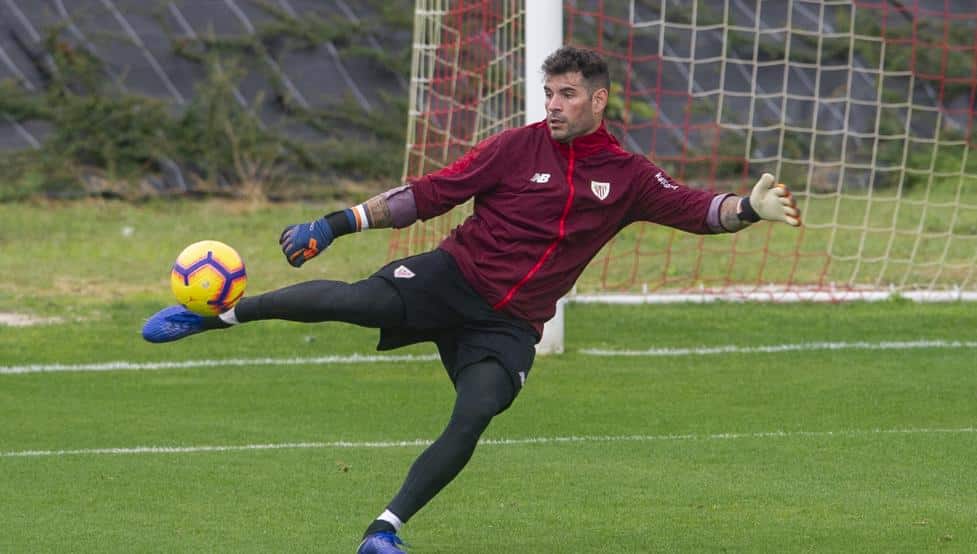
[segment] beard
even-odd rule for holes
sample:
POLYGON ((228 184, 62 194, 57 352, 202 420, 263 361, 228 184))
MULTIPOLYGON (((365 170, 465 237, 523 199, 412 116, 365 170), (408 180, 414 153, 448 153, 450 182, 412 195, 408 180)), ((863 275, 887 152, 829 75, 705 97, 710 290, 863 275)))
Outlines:
POLYGON ((584 121, 580 120, 572 122, 562 117, 555 118, 550 116, 547 120, 547 124, 553 139, 559 142, 569 142, 575 138, 582 135, 587 134, 597 127, 596 120, 590 120, 584 121))

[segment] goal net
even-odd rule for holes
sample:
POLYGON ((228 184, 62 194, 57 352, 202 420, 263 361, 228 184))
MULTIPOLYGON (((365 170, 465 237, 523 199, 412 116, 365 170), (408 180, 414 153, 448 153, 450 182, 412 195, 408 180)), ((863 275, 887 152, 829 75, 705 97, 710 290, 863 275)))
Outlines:
MULTIPOLYGON (((977 6, 972 0, 881 0, 877 1, 795 0, 569 0, 563 3, 564 42, 597 49, 611 64, 612 88, 607 124, 626 149, 646 155, 680 181, 692 187, 746 194, 762 172, 771 172, 793 189, 806 225, 798 230, 763 222, 739 234, 701 237, 649 224, 630 225, 593 260, 576 287, 575 295, 690 297, 844 299, 894 293, 922 297, 975 297, 977 290, 977 6)), ((503 129, 524 124, 525 87, 541 87, 542 79, 525 78, 525 19, 523 0, 417 0, 405 179, 443 167, 480 140, 503 129)), ((467 213, 457 209, 446 216, 394 233, 389 255, 399 256, 434 247, 467 213)))

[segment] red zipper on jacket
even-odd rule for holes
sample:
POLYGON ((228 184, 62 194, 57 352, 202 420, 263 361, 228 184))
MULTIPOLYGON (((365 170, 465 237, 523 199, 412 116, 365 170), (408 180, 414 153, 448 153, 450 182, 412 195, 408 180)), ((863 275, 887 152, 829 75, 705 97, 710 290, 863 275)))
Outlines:
POLYGON ((572 141, 569 146, 569 151, 567 177, 567 182, 569 186, 569 191, 562 215, 559 221, 558 234, 557 238, 550 244, 536 263, 521 280, 514 285, 499 302, 492 307, 497 310, 507 305, 513 298, 520 288, 528 282, 538 271, 555 250, 560 242, 565 238, 566 232, 566 222, 571 208, 575 193, 573 181, 573 177, 575 158, 572 141))

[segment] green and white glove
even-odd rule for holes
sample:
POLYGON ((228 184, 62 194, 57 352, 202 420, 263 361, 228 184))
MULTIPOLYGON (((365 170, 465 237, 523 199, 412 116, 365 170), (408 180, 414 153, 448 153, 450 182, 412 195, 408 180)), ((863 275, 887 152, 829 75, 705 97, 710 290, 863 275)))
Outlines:
POLYGON ((775 184, 775 177, 768 173, 764 173, 753 188, 750 196, 741 198, 737 214, 742 221, 755 222, 761 220, 780 221, 796 227, 801 226, 801 214, 792 195, 785 184, 775 184))

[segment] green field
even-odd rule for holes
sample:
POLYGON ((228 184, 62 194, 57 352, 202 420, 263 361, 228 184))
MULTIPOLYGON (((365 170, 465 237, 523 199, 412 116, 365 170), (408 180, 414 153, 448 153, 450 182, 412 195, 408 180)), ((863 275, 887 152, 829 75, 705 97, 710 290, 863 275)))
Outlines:
MULTIPOLYGON (((403 529, 412 553, 569 552, 973 552, 977 539, 977 394, 977 307, 966 303, 918 304, 898 300, 873 304, 811 305, 567 306, 567 354, 539 358, 518 401, 493 423, 466 471, 403 529), (594 351, 663 349, 632 356, 596 356, 594 351), (725 346, 741 350, 718 354, 699 349, 725 346)), ((199 238, 220 238, 239 248, 248 262, 252 293, 321 275, 349 279, 364 276, 386 258, 386 235, 380 231, 350 237, 299 271, 285 265, 275 241, 281 226, 322 212, 323 206, 244 206, 175 202, 133 206, 110 203, 0 205, 0 312, 57 318, 55 322, 0 330, 0 552, 353 552, 363 529, 395 492, 409 464, 446 421, 452 398, 451 386, 425 344, 396 352, 415 359, 396 361, 353 358, 374 353, 375 331, 336 324, 255 323, 162 346, 145 344, 138 335, 143 319, 169 302, 166 270, 180 247, 199 238)))

